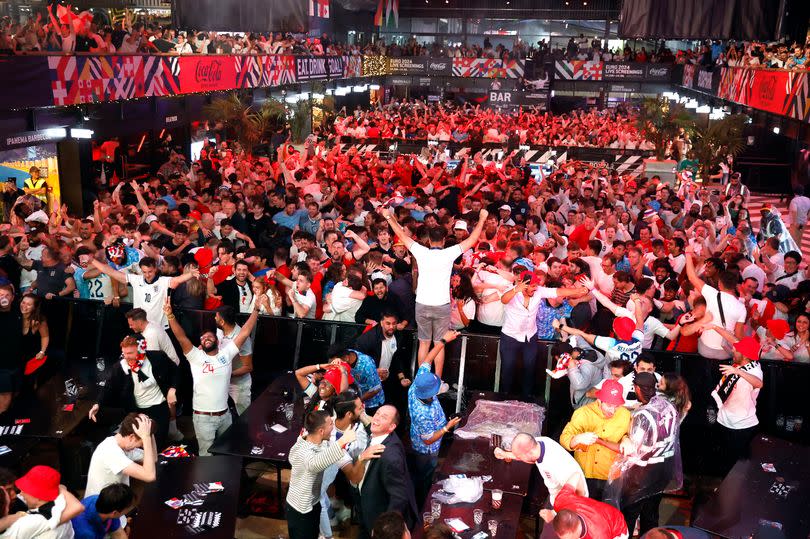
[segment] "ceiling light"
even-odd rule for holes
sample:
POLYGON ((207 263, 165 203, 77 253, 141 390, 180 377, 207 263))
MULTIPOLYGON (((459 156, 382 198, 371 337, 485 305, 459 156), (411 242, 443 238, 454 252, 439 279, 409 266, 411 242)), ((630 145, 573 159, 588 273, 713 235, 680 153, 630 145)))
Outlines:
POLYGON ((778 127, 773 127, 773 133, 778 135, 780 132, 780 128, 778 127))

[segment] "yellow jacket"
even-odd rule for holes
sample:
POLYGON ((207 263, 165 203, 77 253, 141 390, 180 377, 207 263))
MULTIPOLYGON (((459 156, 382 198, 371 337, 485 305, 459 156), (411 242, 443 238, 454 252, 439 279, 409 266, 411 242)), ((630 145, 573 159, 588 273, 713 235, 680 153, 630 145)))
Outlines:
POLYGON ((575 459, 580 465, 586 477, 594 479, 607 480, 610 467, 619 454, 599 444, 595 444, 585 447, 579 445, 575 451, 570 444, 572 439, 575 435, 587 432, 593 432, 602 439, 611 442, 619 443, 629 431, 631 420, 631 413, 623 406, 618 407, 613 416, 609 418, 605 417, 597 400, 574 411, 571 419, 565 427, 560 437, 560 444, 566 449, 574 452, 575 459))

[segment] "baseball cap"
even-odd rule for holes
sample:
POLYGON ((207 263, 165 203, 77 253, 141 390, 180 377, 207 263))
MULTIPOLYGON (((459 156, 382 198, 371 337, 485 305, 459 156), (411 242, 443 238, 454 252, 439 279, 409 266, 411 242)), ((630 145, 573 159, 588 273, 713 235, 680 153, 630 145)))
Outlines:
POLYGON ((619 406, 623 405, 625 402, 623 395, 623 387, 617 380, 608 379, 603 382, 602 388, 597 391, 596 396, 597 399, 605 404, 619 406))
POLYGON ((636 324, 635 321, 628 317, 617 317, 613 322, 613 328, 614 332, 619 339, 625 341, 632 339, 632 335, 636 328, 636 324))
POLYGON ((462 220, 457 220, 454 226, 454 230, 459 230, 468 231, 468 227, 466 221, 462 220))
POLYGON ((499 210, 511 211, 512 210, 510 206, 506 204, 505 204, 501 206, 500 205, 499 210))

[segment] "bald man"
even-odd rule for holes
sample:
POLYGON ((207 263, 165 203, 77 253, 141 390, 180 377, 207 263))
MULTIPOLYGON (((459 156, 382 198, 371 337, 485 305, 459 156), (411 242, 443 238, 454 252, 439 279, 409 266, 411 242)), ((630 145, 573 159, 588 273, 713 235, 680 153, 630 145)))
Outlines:
POLYGON ((553 506, 556 496, 565 485, 570 485, 577 495, 588 497, 588 489, 583 471, 576 461, 562 446, 552 439, 547 437, 533 437, 530 433, 520 432, 513 438, 510 452, 499 448, 494 449, 494 456, 499 459, 513 459, 536 465, 549 492, 549 504, 553 506))

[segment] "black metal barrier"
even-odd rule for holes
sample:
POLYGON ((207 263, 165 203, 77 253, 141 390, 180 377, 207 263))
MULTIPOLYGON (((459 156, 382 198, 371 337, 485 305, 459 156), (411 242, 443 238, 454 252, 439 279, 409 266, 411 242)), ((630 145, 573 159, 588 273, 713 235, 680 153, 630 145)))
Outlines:
MULTIPOLYGON (((281 317, 261 316, 257 325, 254 349, 254 394, 258 394, 279 374, 301 366, 323 362, 330 347, 335 343, 352 344, 365 328, 357 324, 281 317)), ((103 358, 108 366, 120 356, 119 341, 128 328, 124 314, 132 305, 124 304, 117 308, 96 301, 72 299, 59 299, 45 302, 51 333, 51 348, 64 352, 65 358, 103 358)), ((761 429, 768 434, 803 443, 810 443, 810 427, 803 426, 810 418, 810 365, 763 359, 764 385, 759 396, 757 410, 761 429)), ((686 469, 702 471, 712 466, 705 459, 710 453, 716 407, 710 393, 720 379, 719 362, 696 355, 654 351, 658 372, 678 372, 685 378, 692 394, 692 408, 683 424, 682 441, 686 469)), ((454 409, 461 411, 465 391, 499 391, 500 365, 497 335, 465 333, 447 346, 443 379, 459 387, 454 409)), ((570 417, 572 409, 567 378, 553 380, 546 375, 545 368, 552 368, 551 347, 554 341, 539 341, 534 389, 537 401, 546 407, 545 432, 552 436, 558 435, 570 417)), ((178 311, 177 316, 189 337, 195 342, 203 330, 214 329, 214 313, 210 311, 178 311)), ((403 331, 400 345, 406 358, 411 357, 411 368, 415 367, 417 344, 415 331, 403 331)), ((515 375, 521 379, 522 371, 519 365, 515 375)))

